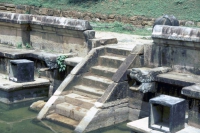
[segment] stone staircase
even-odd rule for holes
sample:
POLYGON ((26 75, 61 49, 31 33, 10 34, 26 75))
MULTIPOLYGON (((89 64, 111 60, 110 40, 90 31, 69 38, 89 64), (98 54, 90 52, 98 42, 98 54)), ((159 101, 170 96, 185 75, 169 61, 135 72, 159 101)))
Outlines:
POLYGON ((113 83, 112 78, 112 77, 122 63, 125 59, 128 54, 130 53, 131 49, 110 48, 109 47, 105 48, 105 54, 101 55, 97 57, 98 63, 90 67, 89 71, 81 76, 77 82, 71 89, 70 93, 64 96, 64 102, 59 103, 55 105, 55 108, 54 113, 52 113, 46 116, 47 119, 61 123, 75 128, 86 114, 91 107, 95 105, 93 104, 102 96, 109 85, 113 83))

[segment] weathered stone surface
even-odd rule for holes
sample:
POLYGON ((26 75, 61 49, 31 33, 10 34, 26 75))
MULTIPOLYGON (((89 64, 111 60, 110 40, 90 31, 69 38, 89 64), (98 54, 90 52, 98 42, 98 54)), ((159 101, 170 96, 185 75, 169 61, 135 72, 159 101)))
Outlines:
POLYGON ((151 82, 147 83, 142 83, 138 88, 138 90, 142 92, 142 93, 151 92, 156 92, 156 89, 155 82, 151 82))
POLYGON ((30 109, 34 110, 35 111, 40 111, 42 109, 46 102, 43 101, 45 100, 38 100, 40 101, 35 102, 30 105, 30 109))
POLYGON ((155 38, 159 38, 172 40, 189 41, 196 42, 200 42, 199 35, 200 37, 199 30, 198 28, 181 27, 175 26, 170 26, 156 25, 153 30, 152 36, 153 40, 155 38))
POLYGON ((168 72, 170 73, 166 73, 157 75, 156 80, 156 81, 170 84, 181 86, 190 86, 196 83, 200 83, 199 82, 200 77, 196 75, 183 73, 173 72, 168 72))
POLYGON ((97 63, 97 57, 105 52, 104 48, 100 47, 101 48, 96 48, 90 51, 86 57, 71 71, 71 74, 77 75, 87 72, 91 65, 97 63))
POLYGON ((95 31, 93 30, 87 30, 83 32, 84 35, 87 42, 88 42, 89 39, 91 39, 95 38, 95 31))
POLYGON ((193 110, 189 110, 189 111, 188 115, 189 113, 188 120, 188 124, 191 126, 198 128, 200 128, 200 111, 199 113, 196 109, 195 111, 193 110))
POLYGON ((149 112, 149 103, 142 100, 144 99, 142 98, 139 99, 135 97, 131 97, 129 100, 129 106, 128 104, 129 108, 134 109, 141 110, 142 111, 149 112))
POLYGON ((184 23, 186 24, 184 25, 189 27, 190 26, 194 26, 196 24, 192 21, 187 21, 184 23))
POLYGON ((113 101, 120 99, 123 99, 127 97, 128 96, 128 92, 129 86, 127 81, 123 81, 125 82, 116 83, 112 83, 111 86, 110 84, 100 99, 98 99, 98 102, 103 103, 113 101))
POLYGON ((135 121, 133 120, 137 120, 141 118, 148 117, 149 115, 149 111, 147 110, 143 110, 137 109, 129 108, 129 116, 128 120, 135 121))
POLYGON ((167 67, 160 67, 156 68, 133 68, 131 71, 130 76, 131 78, 136 80, 142 83, 144 83, 151 82, 156 80, 156 76, 159 74, 163 73, 167 73, 167 72, 171 71, 171 68, 167 67))
POLYGON ((156 25, 166 25, 175 26, 179 26, 179 21, 174 17, 176 16, 170 15, 163 15, 163 16, 156 19, 154 23, 153 27, 156 25))
POLYGON ((138 55, 143 53, 143 47, 144 49, 143 45, 136 45, 132 51, 125 60, 120 66, 115 74, 113 75, 112 80, 116 82, 119 82, 127 80, 127 70, 132 64, 136 59, 138 55))
POLYGON ((150 109, 149 124, 149 128, 157 130, 166 132, 170 132, 174 133, 184 128, 185 120, 185 111, 186 107, 185 100, 181 98, 178 98, 170 96, 164 95, 160 95, 160 96, 150 99, 150 109))
MULTIPOLYGON (((33 24, 42 25, 52 26, 56 27, 77 30, 91 30, 92 28, 89 23, 88 21, 82 20, 73 19, 67 18, 54 17, 48 16, 41 16, 35 15, 23 14, 9 13, 1 12, 0 15, 0 21, 7 22, 12 22, 21 24, 22 23, 29 23, 33 24)), ((41 12, 41 13, 48 12, 46 8, 45 12, 43 9, 41 12)))
POLYGON ((200 84, 195 84, 195 85, 184 87, 183 88, 181 92, 181 94, 186 96, 189 97, 197 99, 200 99, 200 84))
POLYGON ((117 38, 97 38, 93 39, 90 39, 89 42, 89 46, 90 44, 92 49, 93 48, 106 45, 109 44, 117 44, 118 43, 117 38))

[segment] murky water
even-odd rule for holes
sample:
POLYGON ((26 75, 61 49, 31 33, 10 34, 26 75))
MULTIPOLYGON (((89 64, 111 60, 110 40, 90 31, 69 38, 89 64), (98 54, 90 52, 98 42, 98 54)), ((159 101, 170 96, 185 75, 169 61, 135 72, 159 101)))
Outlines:
MULTIPOLYGON (((8 105, 1 103, 0 104, 0 133, 73 133, 73 129, 66 127, 61 126, 48 121, 40 121, 36 120, 37 112, 31 111, 29 108, 29 107, 33 101, 28 101, 30 102, 25 102, 16 104, 8 105)), ((123 122, 125 123, 115 125, 115 126, 110 127, 90 132, 91 133, 130 133, 130 131, 126 126, 126 122, 123 122)))

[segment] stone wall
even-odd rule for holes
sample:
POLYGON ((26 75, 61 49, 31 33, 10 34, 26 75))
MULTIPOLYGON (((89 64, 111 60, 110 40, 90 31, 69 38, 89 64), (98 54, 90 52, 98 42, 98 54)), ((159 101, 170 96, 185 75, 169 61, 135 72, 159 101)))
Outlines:
POLYGON ((146 45, 144 49, 145 49, 145 66, 150 67, 157 67, 161 66, 172 67, 174 71, 179 72, 191 73, 199 75, 198 74, 200 73, 199 68, 200 70, 200 59, 199 61, 200 54, 199 49, 200 51, 200 38, 199 40, 200 35, 199 31, 200 29, 196 28, 169 26, 163 26, 157 25, 154 29, 152 35, 153 40, 153 44, 151 45, 146 45))
MULTIPOLYGON (((0 3, 0 11, 3 12, 19 13, 26 14, 42 15, 51 16, 64 17, 68 17, 78 19, 83 19, 89 21, 108 22, 112 22, 116 21, 120 22, 127 23, 137 26, 152 26, 155 20, 155 18, 149 18, 142 16, 130 16, 130 17, 118 15, 119 14, 111 14, 109 15, 97 13, 81 12, 77 11, 65 10, 64 11, 55 9, 45 8, 40 8, 32 6, 24 5, 20 5, 8 4, 0 3)), ((196 22, 183 20, 180 20, 180 25, 185 25, 189 26, 190 25, 195 26, 199 26, 200 28, 200 22, 196 22)))
POLYGON ((0 12, 0 44, 11 45, 17 47, 20 43, 25 47, 29 43, 34 49, 38 49, 47 50, 52 52, 67 53, 72 53, 70 52, 76 53, 80 56, 84 56, 88 53, 91 48, 88 44, 89 39, 93 39, 95 35, 95 31, 93 31, 88 21, 75 19, 72 19, 61 17, 43 16, 35 15, 21 14, 0 12))

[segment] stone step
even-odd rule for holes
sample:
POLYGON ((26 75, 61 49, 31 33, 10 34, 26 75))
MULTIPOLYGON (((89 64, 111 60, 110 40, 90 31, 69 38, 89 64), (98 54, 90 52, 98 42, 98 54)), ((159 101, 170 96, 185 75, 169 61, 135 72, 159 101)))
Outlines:
POLYGON ((94 104, 96 101, 96 99, 88 97, 73 93, 72 93, 65 95, 65 101, 68 103, 72 104, 76 106, 78 106, 82 108, 90 109, 94 104))
POLYGON ((79 121, 85 116, 88 110, 84 108, 79 107, 65 102, 63 103, 57 104, 56 107, 55 112, 58 114, 65 116, 74 120, 79 121))
POLYGON ((94 98, 98 98, 102 96, 104 92, 104 90, 97 88, 87 86, 81 85, 76 85, 78 86, 74 86, 74 90, 73 91, 74 93, 89 97, 94 98))
POLYGON ((107 87, 112 83, 112 80, 108 78, 100 76, 94 75, 87 75, 89 76, 84 76, 82 79, 82 84, 85 85, 92 87, 104 89, 104 90, 108 88, 107 87))
POLYGON ((95 67, 91 67, 91 72, 96 75, 103 76, 111 79, 114 74, 117 70, 116 68, 107 67, 103 66, 93 66, 95 67))
POLYGON ((50 120, 54 122, 56 122, 67 125, 70 127, 75 128, 78 124, 79 122, 75 120, 69 118, 58 114, 57 113, 53 113, 51 114, 46 116, 47 119, 50 120))
POLYGON ((117 68, 120 66, 125 59, 125 57, 114 55, 110 54, 112 55, 106 55, 100 56, 99 61, 99 65, 110 67, 117 68))
POLYGON ((124 48, 120 47, 116 48, 116 45, 115 47, 109 46, 107 46, 106 51, 108 53, 110 53, 118 55, 128 56, 130 54, 131 50, 129 47, 129 49, 122 47, 124 48))

